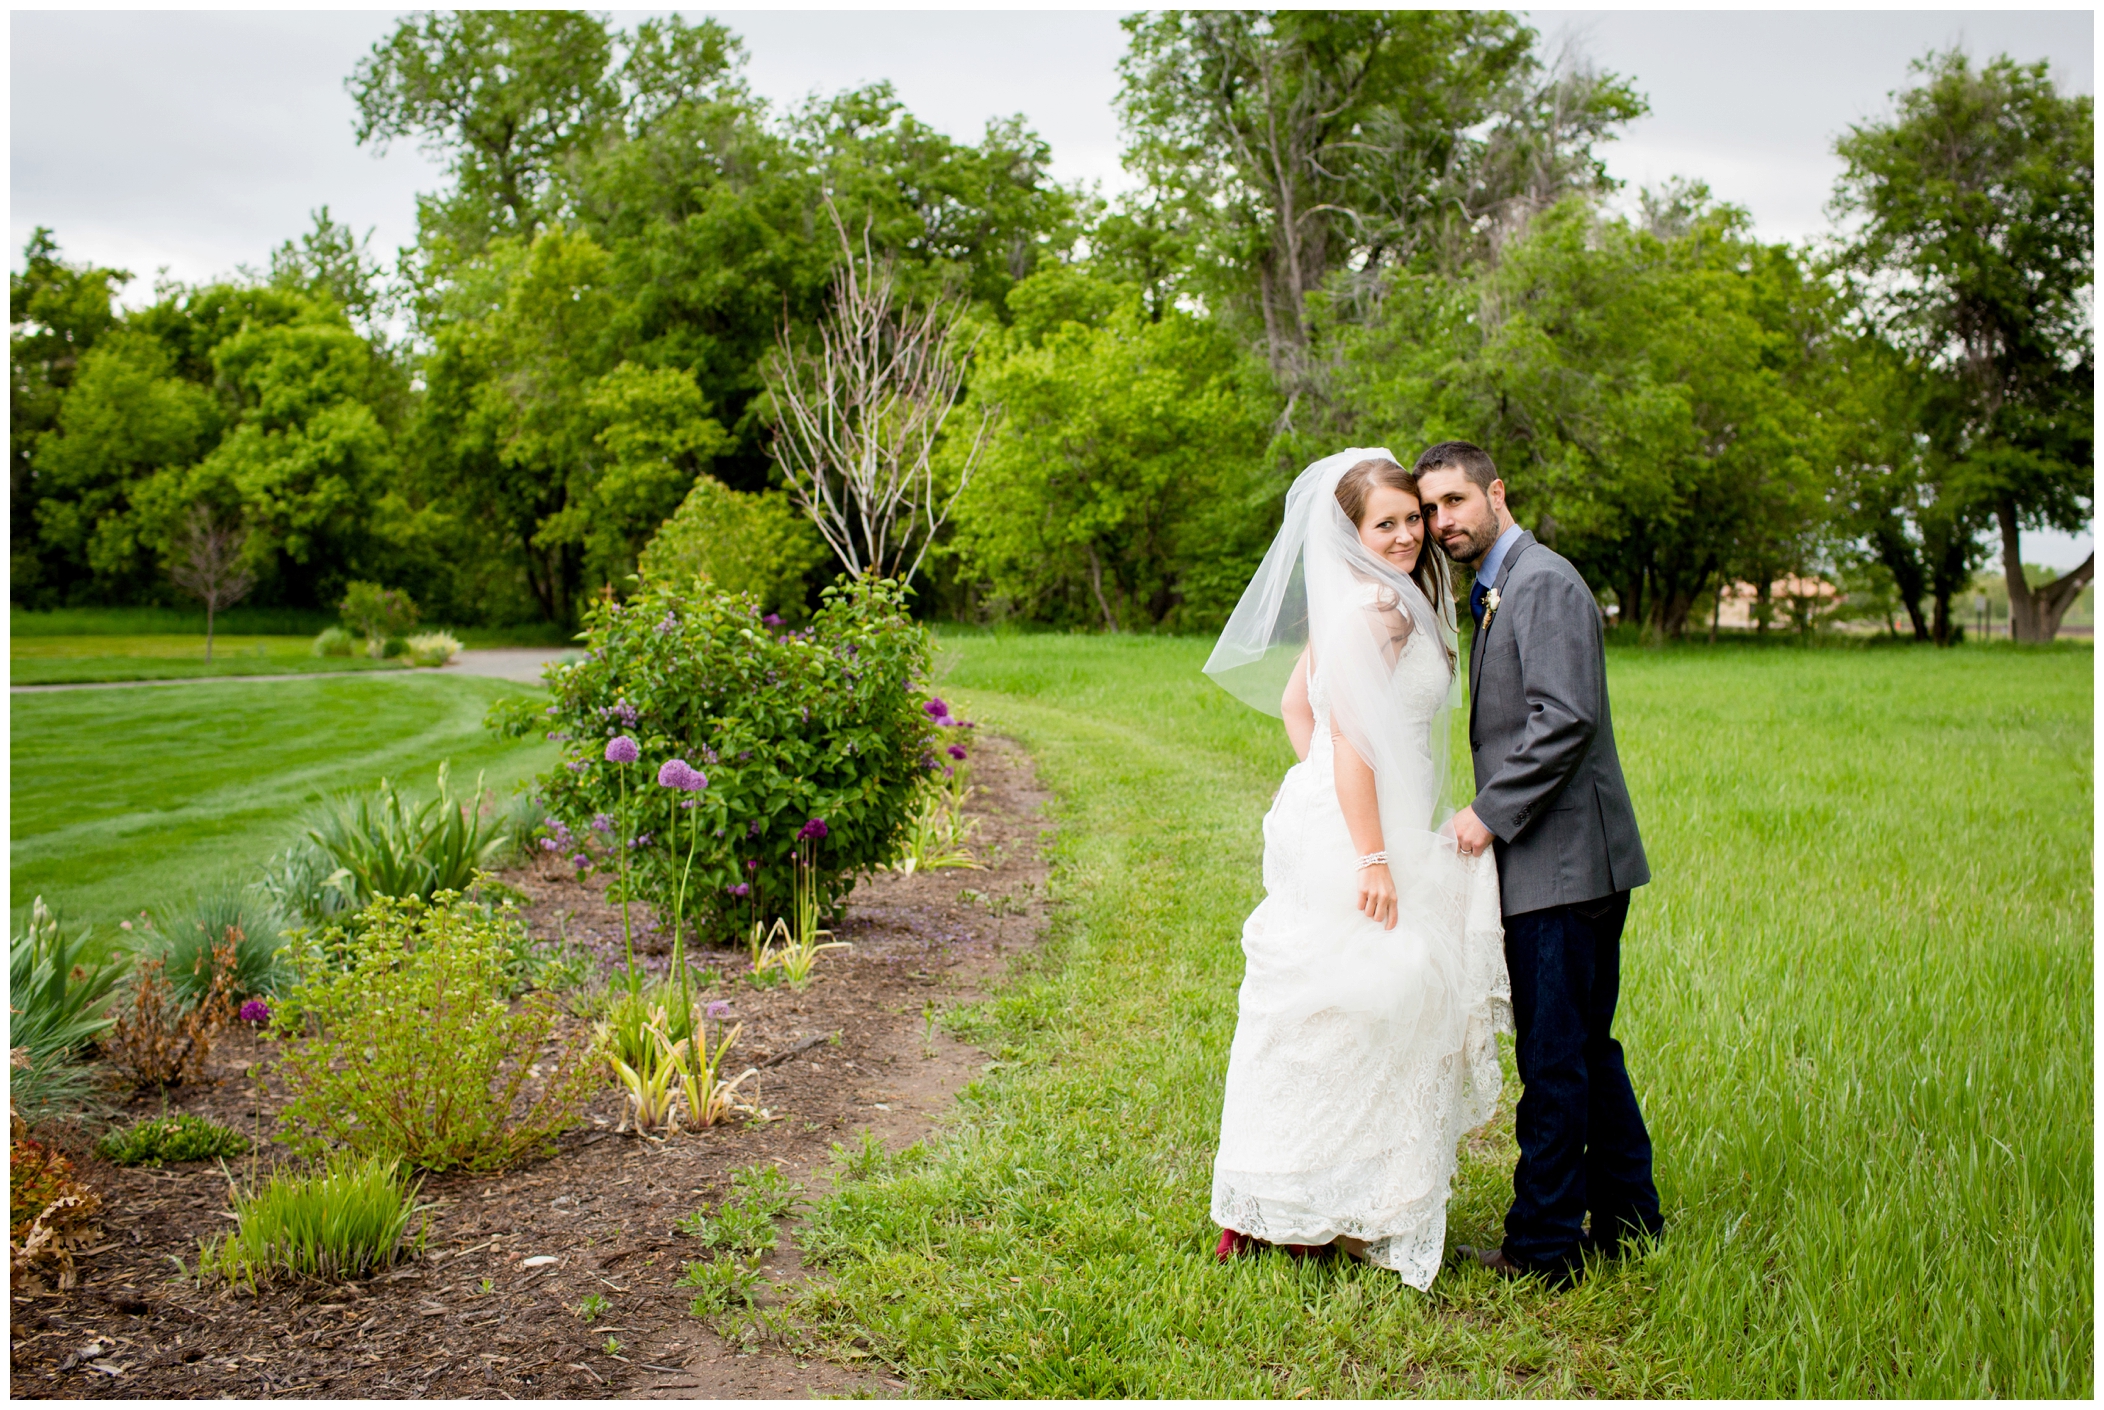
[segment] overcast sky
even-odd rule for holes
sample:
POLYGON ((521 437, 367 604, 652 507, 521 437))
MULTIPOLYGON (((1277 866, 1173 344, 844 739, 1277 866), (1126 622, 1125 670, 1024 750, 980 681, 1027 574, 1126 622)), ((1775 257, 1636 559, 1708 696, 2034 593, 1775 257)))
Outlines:
MULTIPOLYGON (((414 238, 415 193, 438 186, 440 173, 410 144, 379 157, 355 145, 344 79, 361 56, 391 29, 396 11, 13 12, 11 16, 11 238, 15 260, 35 225, 52 226, 66 256, 132 269, 135 299, 147 294, 158 269, 188 281, 265 263, 270 247, 308 227, 308 211, 325 203, 385 252, 414 238)), ((2064 91, 2094 92, 2091 11, 1704 12, 1532 10, 1529 16, 1551 45, 1570 44, 1603 68, 1630 76, 1653 110, 1606 151, 1610 173, 1636 187, 1680 175, 1706 180, 1717 196, 1749 208, 1763 237, 1799 241, 1819 234, 1836 170, 1832 140, 1850 124, 1884 113, 1912 58, 1950 44, 2049 64, 2064 91)), ((1115 11, 721 11, 709 11, 745 37, 753 88, 777 102, 888 78, 914 114, 959 138, 976 138, 988 118, 1020 112, 1052 145, 1057 176, 1122 189, 1113 103, 1124 36, 1115 11)), ((2026 558, 2072 567, 2090 541, 2026 535, 2026 558)), ((645 12, 614 12, 624 26, 645 12)))

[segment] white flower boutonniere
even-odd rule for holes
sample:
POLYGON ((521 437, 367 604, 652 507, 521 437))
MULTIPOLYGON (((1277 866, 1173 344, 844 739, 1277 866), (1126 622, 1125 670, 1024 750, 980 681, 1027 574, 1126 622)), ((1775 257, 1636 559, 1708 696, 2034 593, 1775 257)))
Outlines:
POLYGON ((1500 595, 1496 588, 1492 588, 1485 595, 1485 613, 1483 627, 1487 630, 1497 613, 1500 603, 1500 595))

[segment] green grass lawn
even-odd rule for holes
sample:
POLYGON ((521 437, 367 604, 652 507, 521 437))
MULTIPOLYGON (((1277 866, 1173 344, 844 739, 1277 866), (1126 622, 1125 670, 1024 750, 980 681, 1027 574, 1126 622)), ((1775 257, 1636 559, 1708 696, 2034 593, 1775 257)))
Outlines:
POLYGON ((319 657, 311 654, 311 637, 274 635, 215 636, 211 661, 205 660, 205 638, 200 634, 17 636, 11 639, 11 685, 171 679, 232 675, 272 675, 410 669, 405 659, 375 660, 363 656, 319 657))
POLYGON ((485 770, 490 785, 504 791, 553 760, 554 746, 497 740, 480 726, 492 698, 524 689, 509 682, 429 674, 401 680, 337 674, 308 680, 29 694, 11 696, 11 905, 19 908, 41 893, 75 921, 93 921, 101 933, 137 910, 175 904, 228 877, 244 877, 295 834, 298 819, 322 794, 371 785, 383 774, 428 791, 440 760, 450 760, 460 787, 485 770))
MULTIPOLYGON (((1211 1262, 1210 1163, 1240 971, 1239 925, 1258 897, 1259 819, 1290 756, 1278 724, 1243 708, 1198 675, 1208 643, 1155 638, 950 637, 940 689, 956 706, 1027 743, 1057 797, 1060 916, 1048 947, 989 1003, 953 1020, 999 1056, 940 1140, 823 1203, 806 1238, 835 1274, 802 1293, 799 1311, 825 1336, 902 1371, 919 1394, 949 1396, 1274 1396, 1313 1395, 2084 1396, 2092 1393, 2092 655, 2086 650, 1616 650, 1609 666, 1620 741, 1656 881, 1638 893, 1626 938, 1621 1036, 1652 1128, 1669 1232, 1659 1249, 1561 1294, 1450 1267, 1426 1296, 1358 1264, 1302 1266, 1275 1254, 1223 1268, 1211 1262)), ((1512 1161, 1508 1105, 1466 1154, 1450 1214, 1450 1242, 1497 1241, 1512 1161)))

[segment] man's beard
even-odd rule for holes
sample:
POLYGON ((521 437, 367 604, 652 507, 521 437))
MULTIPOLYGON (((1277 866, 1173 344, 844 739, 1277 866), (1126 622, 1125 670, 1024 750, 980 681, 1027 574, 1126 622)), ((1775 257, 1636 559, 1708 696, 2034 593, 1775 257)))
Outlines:
POLYGON ((1472 565, 1479 562, 1496 541, 1498 535, 1495 519, 1479 526, 1458 525, 1465 541, 1458 548, 1442 534, 1441 543, 1449 558, 1464 565, 1472 565))

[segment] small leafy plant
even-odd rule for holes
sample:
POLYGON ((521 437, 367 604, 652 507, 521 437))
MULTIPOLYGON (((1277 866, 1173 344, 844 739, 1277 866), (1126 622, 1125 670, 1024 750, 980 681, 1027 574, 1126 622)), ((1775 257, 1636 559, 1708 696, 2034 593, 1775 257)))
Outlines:
POLYGON ((184 1113, 169 1117, 150 1118, 125 1129, 108 1131, 96 1142, 95 1153, 114 1164, 126 1166, 158 1166, 167 1161, 184 1162, 239 1156, 247 1152, 251 1143, 244 1134, 194 1114, 184 1113))
POLYGON ((773 1218, 763 1211, 733 1200, 725 1202, 713 1216, 700 1210, 682 1219, 675 1227, 681 1232, 698 1238, 704 1247, 753 1254, 763 1253, 775 1248, 777 1233, 773 1218))
POLYGON ((584 1296, 577 1309, 578 1316, 587 1323, 594 1321, 606 1311, 609 1305, 604 1296, 595 1292, 584 1296))
POLYGON ((331 626, 316 635, 310 647, 311 653, 318 657, 348 657, 352 655, 358 638, 340 626, 331 626))
POLYGON ((335 1143, 367 1155, 403 1159, 425 1169, 495 1170, 549 1146, 556 1132, 579 1121, 579 1108, 599 1080, 591 1044, 556 1044, 560 1007, 554 996, 535 991, 512 1005, 506 961, 514 919, 447 890, 428 902, 382 897, 345 928, 324 939, 344 956, 342 969, 320 969, 283 994, 272 1023, 281 1054, 269 1078, 294 1094, 279 1118, 289 1141, 310 1156, 335 1143))
MULTIPOLYGON (((415 1208, 417 1188, 396 1159, 338 1153, 317 1170, 276 1173, 264 1187, 237 1194, 235 1208, 238 1224, 234 1233, 200 1244, 199 1271, 252 1288, 274 1270, 317 1279, 337 1280, 363 1276, 393 1263, 401 1255, 415 1208)), ((412 1246, 420 1251, 421 1234, 412 1246)))
POLYGON ((690 1314, 699 1317, 713 1316, 737 1307, 752 1305, 753 1290, 761 1281, 758 1258, 746 1261, 727 1256, 711 1260, 694 1260, 687 1263, 677 1285, 698 1290, 690 1305, 690 1314))
POLYGON ((629 1115, 640 1133, 673 1126, 675 1095, 681 1060, 688 1046, 687 1039, 673 1040, 665 1033, 665 1011, 659 1008, 642 1028, 643 1043, 632 1064, 617 1052, 612 1022, 603 1022, 598 1029, 599 1040, 616 1075, 630 1099, 629 1115))

